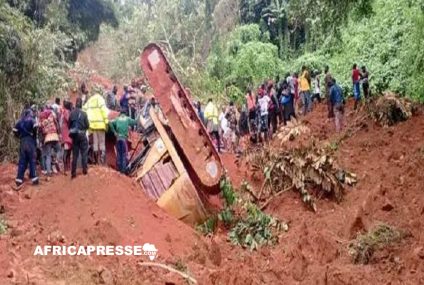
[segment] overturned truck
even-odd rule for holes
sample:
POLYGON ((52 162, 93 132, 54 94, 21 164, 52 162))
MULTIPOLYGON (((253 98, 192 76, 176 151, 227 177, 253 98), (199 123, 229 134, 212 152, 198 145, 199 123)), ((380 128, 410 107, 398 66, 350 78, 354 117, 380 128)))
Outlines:
POLYGON ((193 225, 204 221, 217 204, 213 201, 217 201, 216 196, 220 191, 220 181, 224 173, 220 158, 205 128, 192 105, 190 97, 173 72, 169 63, 160 47, 155 44, 149 44, 142 53, 140 60, 142 69, 150 86, 154 92, 154 97, 161 108, 151 108, 149 112, 151 120, 152 130, 144 136, 143 147, 138 150, 130 162, 130 173, 136 180, 141 189, 162 208, 175 217, 189 224, 193 225))

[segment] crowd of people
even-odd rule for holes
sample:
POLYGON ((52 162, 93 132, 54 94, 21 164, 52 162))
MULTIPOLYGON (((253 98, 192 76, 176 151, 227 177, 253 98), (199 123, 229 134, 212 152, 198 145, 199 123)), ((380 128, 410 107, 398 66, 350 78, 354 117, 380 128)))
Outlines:
POLYGON ((63 100, 62 105, 59 97, 53 103, 49 101, 41 106, 27 104, 13 130, 16 137, 20 138, 20 147, 18 171, 15 181, 17 191, 23 185, 25 172, 29 169, 30 179, 35 186, 40 182, 37 173, 37 165, 40 165, 42 174, 46 176, 47 180, 54 174, 62 173, 66 175, 71 171, 71 178, 75 178, 77 173, 77 166, 81 165, 84 176, 88 173, 88 165, 89 161, 95 164, 106 165, 106 138, 107 134, 113 135, 116 142, 116 169, 125 174, 128 162, 128 139, 130 130, 136 130, 143 131, 143 126, 137 123, 146 119, 150 107, 155 105, 155 99, 146 93, 146 87, 142 85, 124 86, 123 94, 118 101, 118 89, 115 85, 111 91, 104 95, 95 92, 90 96, 87 86, 84 82, 80 88, 78 97, 74 105, 68 100, 63 100), (111 111, 116 113, 113 120, 109 121, 111 111))
MULTIPOLYGON (((249 140, 253 143, 269 141, 275 133, 279 125, 286 125, 288 121, 300 115, 303 116, 312 111, 314 104, 326 101, 328 108, 328 119, 334 118, 336 131, 340 132, 343 128, 343 121, 345 100, 343 90, 332 75, 328 66, 324 67, 324 77, 321 83, 321 71, 311 71, 304 65, 299 73, 286 74, 282 80, 267 80, 255 90, 248 88, 242 105, 236 107, 233 101, 221 108, 221 113, 211 98, 209 100, 203 112, 200 103, 196 103, 199 117, 203 120, 219 152, 224 151, 240 152, 243 147, 249 140)), ((354 99, 355 103, 354 108, 356 110, 361 100, 361 84, 364 96, 368 98, 370 94, 369 83, 369 73, 364 65, 360 71, 355 63, 352 70, 352 79, 354 99)))
MULTIPOLYGON (((134 82, 128 86, 124 86, 122 95, 118 97, 118 89, 115 85, 109 92, 103 95, 95 92, 90 95, 85 82, 81 85, 79 95, 74 105, 68 100, 61 101, 59 97, 53 102, 48 102, 42 106, 29 105, 24 108, 20 119, 12 130, 20 140, 20 148, 18 170, 15 182, 18 190, 23 184, 25 171, 29 168, 29 175, 33 184, 38 184, 39 180, 36 169, 38 163, 41 167, 41 172, 48 178, 55 173, 71 173, 71 178, 76 178, 77 164, 81 164, 83 175, 88 174, 88 162, 105 165, 106 161, 106 135, 113 135, 115 139, 116 169, 125 174, 128 163, 128 139, 130 129, 144 134, 153 127, 152 123, 148 124, 150 108, 158 108, 153 95, 149 94, 146 86, 134 82), (117 112, 115 118, 109 122, 110 112, 117 112)), ((314 102, 320 103, 324 98, 328 107, 328 118, 334 118, 336 131, 340 132, 343 128, 344 107, 345 101, 342 89, 331 74, 328 66, 324 68, 323 93, 321 86, 320 71, 311 71, 304 65, 299 73, 288 74, 281 80, 273 81, 267 80, 255 90, 248 88, 242 105, 237 106, 233 101, 219 109, 211 98, 203 110, 201 102, 192 102, 199 117, 205 125, 219 152, 225 151, 239 153, 250 143, 268 142, 281 124, 285 125, 293 118, 303 116, 312 111, 314 102)), ((361 99, 361 85, 365 97, 369 97, 369 73, 364 66, 360 71, 355 63, 352 70, 352 84, 356 110, 361 99)))

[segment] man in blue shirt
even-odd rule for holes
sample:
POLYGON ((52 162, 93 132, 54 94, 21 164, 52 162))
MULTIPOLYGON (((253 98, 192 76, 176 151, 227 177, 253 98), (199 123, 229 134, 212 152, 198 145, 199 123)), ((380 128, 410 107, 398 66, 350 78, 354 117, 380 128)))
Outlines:
POLYGON ((335 118, 336 132, 340 132, 343 128, 344 105, 344 101, 343 92, 340 86, 337 84, 335 79, 333 77, 330 90, 330 100, 333 107, 335 118))
POLYGON ((124 93, 120 99, 120 110, 124 112, 128 117, 129 113, 129 101, 130 95, 128 86, 125 85, 124 88, 124 93))
POLYGON ((130 99, 135 98, 136 97, 131 94, 134 93, 134 89, 130 86, 125 85, 124 88, 124 93, 120 99, 120 110, 124 112, 127 116, 130 116, 130 99))
POLYGON ((37 185, 39 183, 39 179, 36 172, 36 142, 35 129, 36 126, 31 109, 25 109, 20 120, 18 121, 13 129, 14 134, 20 139, 20 148, 18 170, 17 176, 15 180, 16 184, 16 190, 18 190, 22 187, 23 183, 24 175, 27 168, 29 165, 30 177, 33 185, 37 185))

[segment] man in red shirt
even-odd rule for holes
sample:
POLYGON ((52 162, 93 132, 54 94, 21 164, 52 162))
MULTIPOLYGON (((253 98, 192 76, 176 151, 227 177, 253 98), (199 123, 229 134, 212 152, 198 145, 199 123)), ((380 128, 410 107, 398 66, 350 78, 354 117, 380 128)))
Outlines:
POLYGON ((353 66, 352 73, 353 91, 355 102, 354 108, 356 111, 359 101, 360 103, 361 98, 360 89, 360 81, 361 75, 356 63, 353 66))

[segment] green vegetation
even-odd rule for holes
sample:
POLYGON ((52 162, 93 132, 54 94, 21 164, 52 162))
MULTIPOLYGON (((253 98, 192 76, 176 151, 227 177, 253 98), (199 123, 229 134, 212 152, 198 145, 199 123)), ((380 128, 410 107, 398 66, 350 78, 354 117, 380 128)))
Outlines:
POLYGON ((179 259, 175 262, 174 267, 177 270, 183 272, 187 272, 187 266, 183 261, 181 258, 177 258, 179 259))
POLYGON ((282 231, 287 231, 288 227, 286 223, 282 223, 273 217, 264 213, 254 204, 248 201, 244 206, 246 213, 242 218, 237 221, 229 233, 229 238, 232 243, 238 245, 248 248, 251 250, 256 250, 260 247, 266 245, 273 245, 278 243, 278 234, 282 231))
MULTIPOLYGON (((139 65, 139 55, 145 45, 151 41, 158 42, 166 52, 176 73, 194 96, 201 99, 212 98, 219 102, 232 100, 241 103, 248 87, 256 88, 263 80, 283 78, 287 72, 298 72, 304 63, 312 70, 323 71, 324 66, 328 64, 332 73, 344 89, 347 97, 351 92, 351 68, 354 63, 367 66, 370 72, 370 82, 373 95, 388 90, 424 101, 424 6, 420 0, 397 1, 393 0, 350 0, 344 1, 322 0, 204 0, 173 0, 167 1, 133 0, 119 1, 99 0, 79 1, 75 0, 55 1, 49 0, 31 1, 0 0, 0 122, 4 127, 1 134, 8 134, 24 103, 29 101, 42 102, 46 99, 65 93, 69 87, 68 70, 78 52, 92 42, 95 50, 93 59, 99 72, 119 83, 128 83, 132 78, 142 75, 139 65)), ((2 157, 13 145, 10 136, 1 135, 2 157)))
POLYGON ((205 235, 214 233, 218 225, 218 219, 222 222, 223 226, 229 230, 228 235, 229 241, 236 245, 255 250, 262 246, 278 244, 278 235, 283 231, 289 230, 287 224, 281 222, 275 218, 262 212, 256 205, 237 196, 228 178, 221 180, 221 191, 224 204, 224 208, 217 216, 210 218, 196 228, 205 235))
POLYGON ((422 44, 424 37, 424 9, 420 1, 371 0, 325 1, 248 0, 232 1, 216 0, 199 1, 189 0, 155 1, 132 0, 117 6, 120 27, 116 30, 106 26, 100 34, 99 49, 104 50, 99 56, 102 71, 114 79, 120 81, 127 81, 141 72, 138 63, 138 56, 143 46, 151 41, 159 42, 166 51, 177 73, 195 96, 204 100, 211 97, 219 101, 235 101, 242 102, 245 91, 248 87, 255 87, 264 80, 281 78, 288 72, 299 71, 304 63, 312 70, 323 71, 325 64, 329 65, 332 73, 343 86, 347 96, 351 93, 351 68, 354 63, 367 66, 371 75, 371 86, 374 94, 389 90, 420 100, 424 99, 424 91, 421 83, 424 75, 424 48, 422 44))
POLYGON ((377 250, 381 249, 401 240, 405 235, 400 231, 391 226, 384 224, 380 224, 375 227, 366 233, 359 236, 349 244, 349 253, 351 256, 354 263, 364 264, 368 264, 371 260, 373 255, 377 250))
POLYGON ((6 233, 7 229, 7 225, 5 220, 1 215, 0 217, 0 235, 2 235, 6 233))
POLYGON ((386 90, 408 95, 416 99, 424 100, 424 91, 422 85, 423 68, 422 43, 423 39, 424 13, 418 1, 395 1, 373 0, 372 15, 358 19, 354 14, 350 15, 348 22, 340 31, 340 36, 336 39, 328 39, 329 45, 324 44, 315 51, 304 53, 301 57, 289 62, 289 69, 297 69, 303 64, 307 64, 320 71, 325 64, 329 64, 334 75, 346 88, 350 88, 350 68, 354 62, 367 66, 371 74, 371 82, 374 93, 380 93, 386 90))
POLYGON ((10 1, 0 0, 0 123, 2 127, 0 133, 0 159, 15 155, 16 144, 11 133, 14 123, 18 118, 25 104, 36 103, 43 103, 49 98, 60 96, 65 96, 71 85, 68 75, 68 71, 79 50, 92 40, 96 40, 100 24, 106 22, 118 25, 112 7, 109 3, 98 0, 84 1, 85 5, 76 0, 62 1, 52 1, 48 0, 36 1, 10 1))

